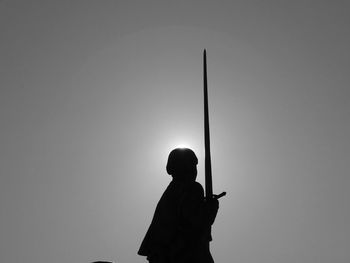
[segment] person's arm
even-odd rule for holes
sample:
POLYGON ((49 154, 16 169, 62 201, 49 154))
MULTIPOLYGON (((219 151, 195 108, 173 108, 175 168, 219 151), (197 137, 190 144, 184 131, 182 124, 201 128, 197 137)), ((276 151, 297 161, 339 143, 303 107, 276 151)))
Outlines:
POLYGON ((218 210, 218 200, 214 199, 209 201, 205 201, 203 188, 200 184, 196 182, 190 188, 187 192, 183 201, 182 206, 182 214, 186 221, 193 227, 200 228, 207 227, 213 224, 218 210))

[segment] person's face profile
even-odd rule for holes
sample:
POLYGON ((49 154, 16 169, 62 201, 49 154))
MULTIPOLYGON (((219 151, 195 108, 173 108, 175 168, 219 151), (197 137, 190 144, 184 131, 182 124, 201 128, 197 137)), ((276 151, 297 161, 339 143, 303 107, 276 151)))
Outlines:
POLYGON ((184 176, 189 179, 187 180, 194 181, 195 181, 197 176, 197 164, 189 163, 191 164, 187 164, 186 167, 184 171, 184 176))

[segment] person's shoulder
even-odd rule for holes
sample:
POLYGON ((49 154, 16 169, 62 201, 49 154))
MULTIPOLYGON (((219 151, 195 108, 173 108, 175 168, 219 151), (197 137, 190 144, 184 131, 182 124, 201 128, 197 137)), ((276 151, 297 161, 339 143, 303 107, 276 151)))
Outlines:
POLYGON ((194 186, 193 187, 200 189, 202 189, 203 191, 203 187, 199 182, 195 181, 193 183, 194 186))
POLYGON ((190 188, 192 193, 203 195, 204 195, 204 191, 203 187, 199 182, 195 181, 193 183, 192 181, 190 188))

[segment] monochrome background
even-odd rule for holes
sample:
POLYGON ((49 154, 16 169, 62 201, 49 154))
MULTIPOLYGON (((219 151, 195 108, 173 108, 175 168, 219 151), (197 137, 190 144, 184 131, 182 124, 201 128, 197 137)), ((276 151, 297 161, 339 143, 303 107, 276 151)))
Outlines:
POLYGON ((202 52, 205 47, 208 53, 208 74, 214 192, 227 191, 227 196, 220 200, 220 209, 213 230, 212 252, 216 263, 266 263, 345 263, 350 262, 350 178, 350 108, 349 3, 345 1, 302 0, 286 1, 193 1, 189 0, 165 1, 13 1, 0 1, 0 247, 1 263, 50 263, 75 262, 86 263, 96 260, 109 260, 117 262, 147 262, 136 254, 151 219, 156 203, 171 178, 166 174, 165 165, 169 151, 179 145, 187 145, 197 153, 199 160, 199 182, 204 183, 203 160, 202 52))

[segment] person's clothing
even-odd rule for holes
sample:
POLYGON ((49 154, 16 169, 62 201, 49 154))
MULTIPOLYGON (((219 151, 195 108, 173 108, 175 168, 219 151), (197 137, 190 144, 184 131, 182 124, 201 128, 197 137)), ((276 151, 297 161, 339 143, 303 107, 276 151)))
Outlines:
POLYGON ((210 228, 215 219, 218 208, 218 204, 217 200, 210 202, 205 202, 203 186, 196 182, 186 182, 173 180, 166 189, 157 205, 151 224, 141 244, 138 254, 147 257, 150 263, 214 263, 209 250, 209 242, 211 241, 210 228))

